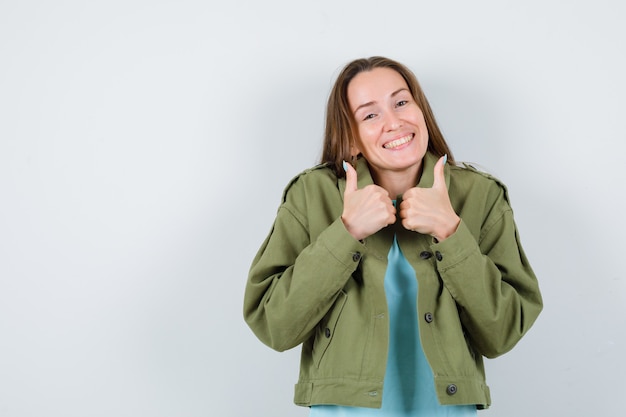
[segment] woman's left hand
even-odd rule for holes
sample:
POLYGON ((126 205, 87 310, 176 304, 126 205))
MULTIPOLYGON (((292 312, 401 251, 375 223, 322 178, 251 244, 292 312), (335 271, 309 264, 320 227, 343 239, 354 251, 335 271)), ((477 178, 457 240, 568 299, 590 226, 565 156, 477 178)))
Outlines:
POLYGON ((435 165, 434 170, 434 180, 432 188, 422 188, 414 187, 405 192, 400 207, 400 217, 402 220, 402 224, 406 229, 433 236, 439 241, 443 241, 455 232, 460 222, 460 217, 455 213, 450 201, 444 175, 445 157, 441 157, 435 165))

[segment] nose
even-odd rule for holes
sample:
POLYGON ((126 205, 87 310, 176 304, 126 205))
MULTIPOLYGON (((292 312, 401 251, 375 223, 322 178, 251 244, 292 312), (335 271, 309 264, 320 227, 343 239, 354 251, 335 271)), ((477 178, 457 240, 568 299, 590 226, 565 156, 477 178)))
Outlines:
POLYGON ((385 116, 385 122, 384 126, 387 131, 391 131, 396 130, 401 127, 402 123, 400 119, 392 110, 391 112, 387 112, 385 116))

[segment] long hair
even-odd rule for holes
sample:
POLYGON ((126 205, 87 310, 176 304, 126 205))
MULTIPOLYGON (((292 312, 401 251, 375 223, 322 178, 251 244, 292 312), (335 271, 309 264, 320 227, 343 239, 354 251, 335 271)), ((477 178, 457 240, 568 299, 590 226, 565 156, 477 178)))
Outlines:
POLYGON ((330 93, 327 105, 325 132, 321 162, 329 165, 339 178, 345 176, 345 172, 342 167, 342 161, 352 161, 357 156, 352 154, 351 150, 358 132, 354 118, 348 102, 347 93, 348 85, 358 73, 370 71, 376 68, 390 68, 399 73, 405 80, 412 96, 423 113, 429 137, 428 146, 428 151, 439 157, 447 154, 449 163, 454 163, 454 158, 437 124, 430 106, 413 72, 398 62, 384 57, 377 56, 368 58, 357 59, 347 64, 340 73, 330 93))

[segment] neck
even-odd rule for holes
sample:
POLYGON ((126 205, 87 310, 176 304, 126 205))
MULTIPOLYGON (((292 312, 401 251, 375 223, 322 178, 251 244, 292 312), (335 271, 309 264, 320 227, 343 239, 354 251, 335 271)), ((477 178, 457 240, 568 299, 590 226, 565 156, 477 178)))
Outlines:
POLYGON ((391 199, 395 199, 411 188, 415 187, 421 175, 422 169, 422 163, 401 171, 373 170, 371 172, 374 183, 382 187, 388 192, 391 199))

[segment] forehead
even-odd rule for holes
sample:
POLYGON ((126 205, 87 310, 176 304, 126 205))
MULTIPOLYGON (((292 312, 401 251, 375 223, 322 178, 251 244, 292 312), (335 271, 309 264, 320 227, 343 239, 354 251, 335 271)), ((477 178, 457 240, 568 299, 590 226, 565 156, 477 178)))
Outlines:
POLYGON ((380 101, 390 96, 399 90, 404 89, 409 90, 407 83, 400 73, 390 68, 376 68, 369 71, 365 71, 358 74, 352 79, 348 85, 347 92, 347 97, 351 108, 354 108, 365 103, 380 101))

